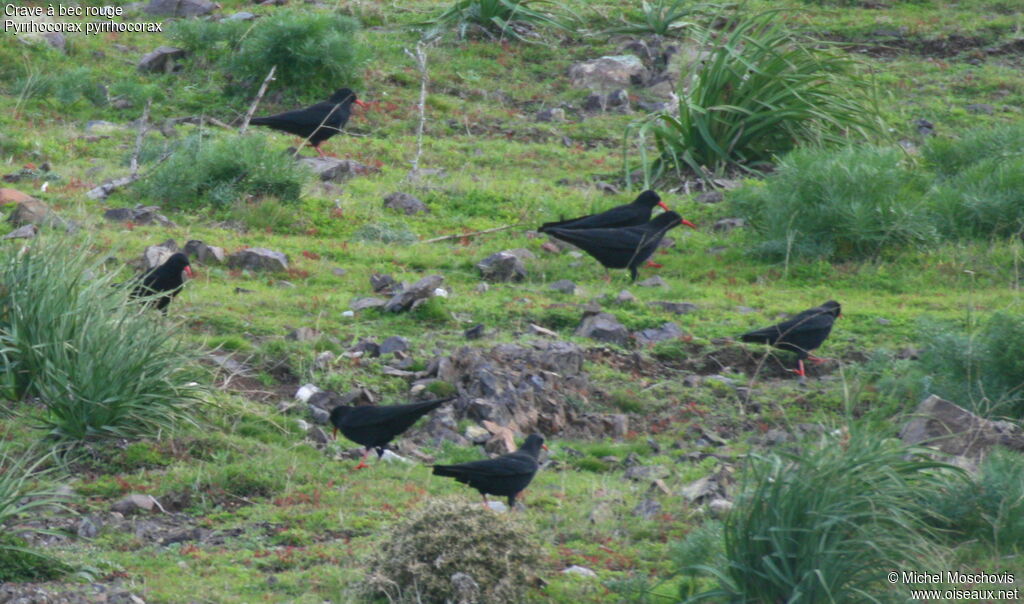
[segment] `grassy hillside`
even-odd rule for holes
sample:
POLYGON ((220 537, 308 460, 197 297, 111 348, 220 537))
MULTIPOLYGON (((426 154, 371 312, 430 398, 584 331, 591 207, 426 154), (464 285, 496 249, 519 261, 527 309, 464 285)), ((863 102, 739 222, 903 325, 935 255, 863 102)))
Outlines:
MULTIPOLYGON (((694 481, 710 476, 737 506, 757 477, 750 460, 797 452, 787 468, 840 463, 819 450, 861 446, 879 499, 910 508, 930 498, 936 518, 965 518, 963 526, 918 518, 907 523, 924 540, 883 559, 910 571, 1023 572, 1013 482, 1024 460, 1008 452, 975 475, 977 489, 881 471, 902 458, 886 448, 924 396, 936 392, 986 417, 1020 422, 1021 269, 1024 257, 1024 117, 1024 11, 1011 0, 759 1, 691 13, 695 25, 657 43, 697 50, 726 36, 736 18, 765 11, 801 45, 851 60, 837 97, 862 102, 874 128, 795 138, 795 152, 774 155, 765 175, 736 164, 723 165, 710 185, 689 169, 650 183, 668 205, 700 228, 675 230, 641 277, 661 276, 664 285, 644 288, 616 270, 609 284, 596 261, 548 246, 537 225, 631 201, 643 188, 642 161, 657 154, 653 137, 637 142, 644 103, 661 101, 647 86, 628 86, 631 109, 583 110, 589 91, 571 86, 568 70, 578 62, 625 53, 634 38, 655 45, 651 33, 601 33, 644 20, 640 4, 578 0, 546 6, 566 27, 521 27, 519 36, 450 31, 425 45, 427 86, 421 155, 417 152, 421 75, 412 56, 423 31, 409 27, 442 14, 448 2, 359 0, 267 5, 221 0, 217 17, 250 11, 257 20, 165 19, 162 33, 68 34, 62 50, 37 37, 4 33, 0 47, 0 170, 8 187, 36 197, 78 228, 44 225, 35 241, 0 241, 4 299, 37 273, 14 270, 28 244, 102 282, 85 302, 58 302, 37 308, 41 333, 77 312, 111 316, 104 294, 152 244, 201 240, 231 253, 260 246, 288 254, 289 270, 272 274, 192 262, 196 273, 162 319, 157 313, 128 313, 139 339, 169 337, 185 350, 172 386, 194 381, 186 414, 148 430, 53 441, 53 401, 76 389, 4 382, 1 389, 0 523, 8 537, 28 527, 54 530, 24 537, 72 571, 28 578, 41 584, 8 588, 91 596, 129 592, 148 602, 352 602, 402 521, 442 500, 479 504, 475 491, 431 474, 426 462, 451 463, 484 457, 483 447, 440 441, 421 428, 398 448, 412 463, 387 463, 353 474, 352 442, 315 442, 298 420, 314 422, 293 395, 306 382, 341 393, 362 387, 386 404, 411 400, 412 379, 385 369, 393 355, 372 359, 348 352, 362 339, 408 338, 407 371, 417 372, 463 348, 544 342, 531 323, 583 348, 587 391, 556 397, 573 412, 628 416, 626 434, 545 433, 551 452, 506 531, 526 531, 538 565, 522 596, 536 602, 672 601, 729 583, 710 574, 680 571, 705 562, 725 574, 719 511, 685 495, 694 481), (343 182, 323 182, 292 164, 293 137, 256 127, 240 138, 236 131, 271 65, 278 70, 255 114, 265 115, 320 101, 345 84, 368 102, 323 149, 371 168, 343 182), (844 313, 819 354, 832 359, 800 383, 788 372, 793 356, 735 342, 738 334, 831 299, 841 301, 844 313), (407 284, 438 273, 446 293, 409 312, 348 311, 353 300, 374 295, 370 277, 379 272, 407 284), (675 322, 684 335, 652 346, 604 344, 573 335, 587 304, 597 304, 633 332, 675 322), (515 247, 531 251, 525 281, 482 286, 477 261, 515 247), (26 491, 61 487, 74 492, 63 510, 47 507, 8 519, 3 511, 26 491), (139 204, 160 206, 172 225, 111 222, 102 213, 139 204), (140 72, 138 59, 162 44, 189 50, 170 72, 140 72), (133 157, 143 178, 98 202, 85 193, 130 171, 133 157), (123 515, 110 507, 129 494, 153 495, 160 503, 150 512, 123 515), (415 195, 430 212, 408 216, 383 206, 395 191, 415 195), (19 461, 50 469, 3 496, 19 461), (730 230, 712 228, 719 220, 741 216, 748 226, 730 230), (693 311, 678 315, 652 302, 691 303, 693 311), (538 112, 564 109, 565 120, 540 121, 538 112), (311 42, 286 25, 310 22, 311 42), (567 278, 577 293, 556 292, 549 285, 567 278), (594 570, 596 577, 561 572, 574 564, 594 570), (483 339, 467 340, 466 329, 484 324, 483 339), (707 204, 701 194, 718 188, 723 200, 707 204), (302 327, 316 330, 310 338, 288 337, 302 327)), ((12 300, 0 322, 0 351, 9 376, 25 369, 14 363, 12 300)), ((439 523, 438 534, 482 531, 474 514, 466 527, 439 523)), ((117 0, 131 21, 159 20, 117 0)), ((793 478, 792 492, 834 484, 793 478)), ((135 347, 111 368, 148 353, 135 347)), ((864 490, 864 484, 838 481, 836 489, 864 490)), ((462 418, 457 433, 477 424, 462 418)))

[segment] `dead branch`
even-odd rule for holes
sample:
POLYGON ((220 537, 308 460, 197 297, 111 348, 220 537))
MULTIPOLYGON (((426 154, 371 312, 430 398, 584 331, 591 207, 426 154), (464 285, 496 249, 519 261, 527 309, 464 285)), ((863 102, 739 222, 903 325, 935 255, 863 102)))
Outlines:
POLYGON ((276 70, 276 65, 271 67, 271 69, 262 83, 254 100, 247 112, 239 131, 239 134, 245 134, 249 124, 259 104, 267 89, 269 82, 273 80, 273 77, 276 70))
POLYGON ((431 243, 448 240, 474 237, 480 235, 502 231, 510 229, 518 226, 522 223, 516 223, 469 233, 448 235, 420 241, 420 243, 431 243))
POLYGON ((148 123, 152 100, 148 99, 138 126, 138 130, 133 154, 130 163, 132 177, 137 176, 139 166, 138 162, 145 134, 148 128, 148 123))
POLYGON ((414 179, 419 177, 419 164, 423 150, 423 139, 425 124, 425 105, 427 93, 428 78, 426 46, 422 40, 416 43, 415 54, 406 48, 404 52, 417 63, 417 68, 420 73, 421 81, 418 109, 419 115, 417 129, 416 153, 412 162, 412 169, 409 174, 409 177, 414 179))

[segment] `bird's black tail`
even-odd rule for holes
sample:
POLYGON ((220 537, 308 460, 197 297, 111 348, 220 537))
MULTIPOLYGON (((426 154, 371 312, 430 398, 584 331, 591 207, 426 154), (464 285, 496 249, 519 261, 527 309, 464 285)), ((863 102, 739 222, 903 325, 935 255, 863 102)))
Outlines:
POLYGON ((463 472, 461 468, 456 465, 434 465, 432 473, 434 475, 446 477, 459 478, 463 477, 463 472))

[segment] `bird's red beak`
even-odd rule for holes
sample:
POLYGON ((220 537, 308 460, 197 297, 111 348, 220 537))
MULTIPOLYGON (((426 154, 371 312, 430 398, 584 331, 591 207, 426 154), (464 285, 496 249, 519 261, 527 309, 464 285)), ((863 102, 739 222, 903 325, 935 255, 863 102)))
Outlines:
POLYGON ((666 211, 670 211, 670 208, 663 201, 659 201, 657 205, 666 211))
POLYGON ((688 220, 682 218, 681 223, 684 225, 696 230, 698 228, 695 224, 688 220))
POLYGON ((353 102, 357 105, 364 108, 368 108, 369 106, 367 103, 361 100, 358 99, 353 102))
POLYGON ((546 445, 542 444, 542 449, 546 451, 550 451, 550 450, 546 445))
POLYGON ((188 277, 189 279, 194 278, 194 274, 190 266, 185 266, 184 268, 184 272, 188 277))

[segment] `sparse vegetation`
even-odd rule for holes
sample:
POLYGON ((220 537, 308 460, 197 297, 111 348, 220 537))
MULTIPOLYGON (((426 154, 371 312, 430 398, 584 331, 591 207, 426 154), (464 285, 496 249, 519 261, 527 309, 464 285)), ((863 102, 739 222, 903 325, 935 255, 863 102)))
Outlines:
POLYGON ((535 27, 548 27, 568 31, 565 22, 566 16, 556 18, 549 9, 559 10, 560 4, 547 0, 456 0, 449 8, 436 17, 418 25, 425 28, 424 37, 429 39, 440 35, 447 31, 456 31, 460 38, 479 32, 490 38, 525 40, 535 27))

